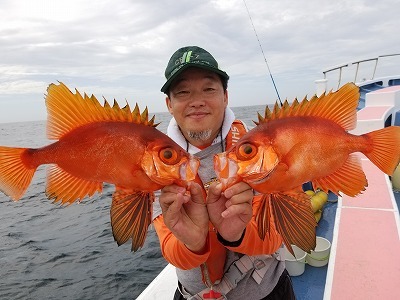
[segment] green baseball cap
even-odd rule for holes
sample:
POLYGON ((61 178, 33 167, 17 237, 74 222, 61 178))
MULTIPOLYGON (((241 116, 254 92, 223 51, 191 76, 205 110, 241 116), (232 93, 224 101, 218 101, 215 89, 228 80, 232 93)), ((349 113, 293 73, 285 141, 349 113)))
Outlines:
POLYGON ((214 57, 210 53, 203 49, 199 47, 195 46, 188 46, 179 49, 173 54, 168 63, 167 67, 165 71, 166 83, 162 86, 161 91, 165 93, 167 92, 173 80, 183 71, 189 67, 197 67, 212 71, 218 74, 227 79, 229 79, 228 74, 218 68, 218 64, 214 57))

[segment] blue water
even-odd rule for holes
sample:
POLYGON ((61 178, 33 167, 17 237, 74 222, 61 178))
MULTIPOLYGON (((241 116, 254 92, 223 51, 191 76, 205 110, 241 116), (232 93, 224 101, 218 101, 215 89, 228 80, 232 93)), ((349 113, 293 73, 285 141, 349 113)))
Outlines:
MULTIPOLYGON (((102 194, 69 206, 61 206, 46 199, 45 192, 45 166, 40 166, 27 192, 21 200, 14 202, 0 192, 0 299, 135 299, 156 276, 166 264, 161 254, 157 237, 154 230, 150 227, 144 248, 134 253, 130 252, 130 243, 118 247, 112 237, 109 212, 114 187, 106 184, 102 194)), ((51 143, 46 138, 44 121, 0 124, 0 146, 40 147, 51 143)), ((256 119, 257 112, 264 112, 264 105, 247 107, 233 108, 237 116, 249 125, 253 125, 251 121, 256 119)), ((158 128, 164 132, 170 117, 168 113, 156 114, 156 121, 161 123, 158 128)))

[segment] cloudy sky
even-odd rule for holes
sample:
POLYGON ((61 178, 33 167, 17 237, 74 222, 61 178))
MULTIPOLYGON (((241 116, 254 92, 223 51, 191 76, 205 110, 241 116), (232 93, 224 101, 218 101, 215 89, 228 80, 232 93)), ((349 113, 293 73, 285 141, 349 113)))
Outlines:
MULTIPOLYGON (((48 84, 61 81, 73 89, 120 102, 138 103, 142 107, 147 105, 151 113, 166 111, 164 95, 159 91, 164 82, 164 72, 168 59, 177 48, 188 45, 198 45, 211 52, 231 78, 229 84, 230 106, 256 105, 272 103, 277 99, 262 53, 245 7, 243 0, 121 0, 115 1, 99 0, 95 1, 81 0, 2 0, 0 8, 0 122, 10 122, 47 119, 44 98, 48 84)), ((323 78, 322 71, 330 67, 357 60, 389 54, 400 53, 398 30, 400 24, 398 0, 267 0, 245 0, 281 98, 301 97, 315 93, 314 80, 323 78)), ((376 75, 387 71, 395 72, 394 65, 400 66, 400 56, 381 60, 376 75)), ((374 67, 371 63, 361 70, 360 80, 371 75, 374 67)), ((344 74, 351 80, 354 68, 350 75, 344 74)), ((331 82, 336 83, 335 73, 331 82)))

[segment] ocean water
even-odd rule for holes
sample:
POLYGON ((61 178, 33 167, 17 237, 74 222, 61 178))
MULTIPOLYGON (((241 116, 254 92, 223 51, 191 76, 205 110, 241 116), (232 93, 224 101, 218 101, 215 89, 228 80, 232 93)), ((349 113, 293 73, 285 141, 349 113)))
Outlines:
MULTIPOLYGON (((130 242, 118 247, 112 236, 109 213, 112 194, 114 190, 114 185, 105 185, 102 194, 68 206, 61 206, 48 200, 45 195, 46 167, 41 165, 35 174, 32 182, 23 198, 16 203, 0 192, 0 299, 135 299, 167 264, 161 254, 158 240, 154 228, 149 228, 148 234, 144 247, 135 253, 130 251, 130 242)), ((0 124, 0 145, 37 148, 49 144, 45 133, 46 121, 0 124)), ((233 108, 237 117, 252 127, 252 120, 256 120, 257 112, 263 113, 265 106, 250 106, 233 108)), ((170 117, 168 113, 158 113, 155 122, 161 122, 158 128, 164 133, 170 117)))

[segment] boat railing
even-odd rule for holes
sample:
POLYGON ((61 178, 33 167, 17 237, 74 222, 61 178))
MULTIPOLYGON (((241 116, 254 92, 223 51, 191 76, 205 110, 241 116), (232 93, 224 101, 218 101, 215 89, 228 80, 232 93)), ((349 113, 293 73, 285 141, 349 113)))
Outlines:
POLYGON ((354 82, 356 83, 358 79, 359 69, 359 68, 362 63, 371 62, 375 61, 372 74, 370 78, 363 81, 371 81, 375 79, 376 72, 379 60, 379 59, 396 56, 400 56, 400 53, 396 54, 392 54, 382 55, 376 57, 365 59, 360 60, 348 63, 341 64, 333 67, 327 68, 327 69, 323 71, 324 77, 324 79, 327 79, 327 74, 334 71, 339 71, 338 85, 337 88, 339 88, 341 84, 344 69, 355 65, 356 67, 354 78, 354 82))

